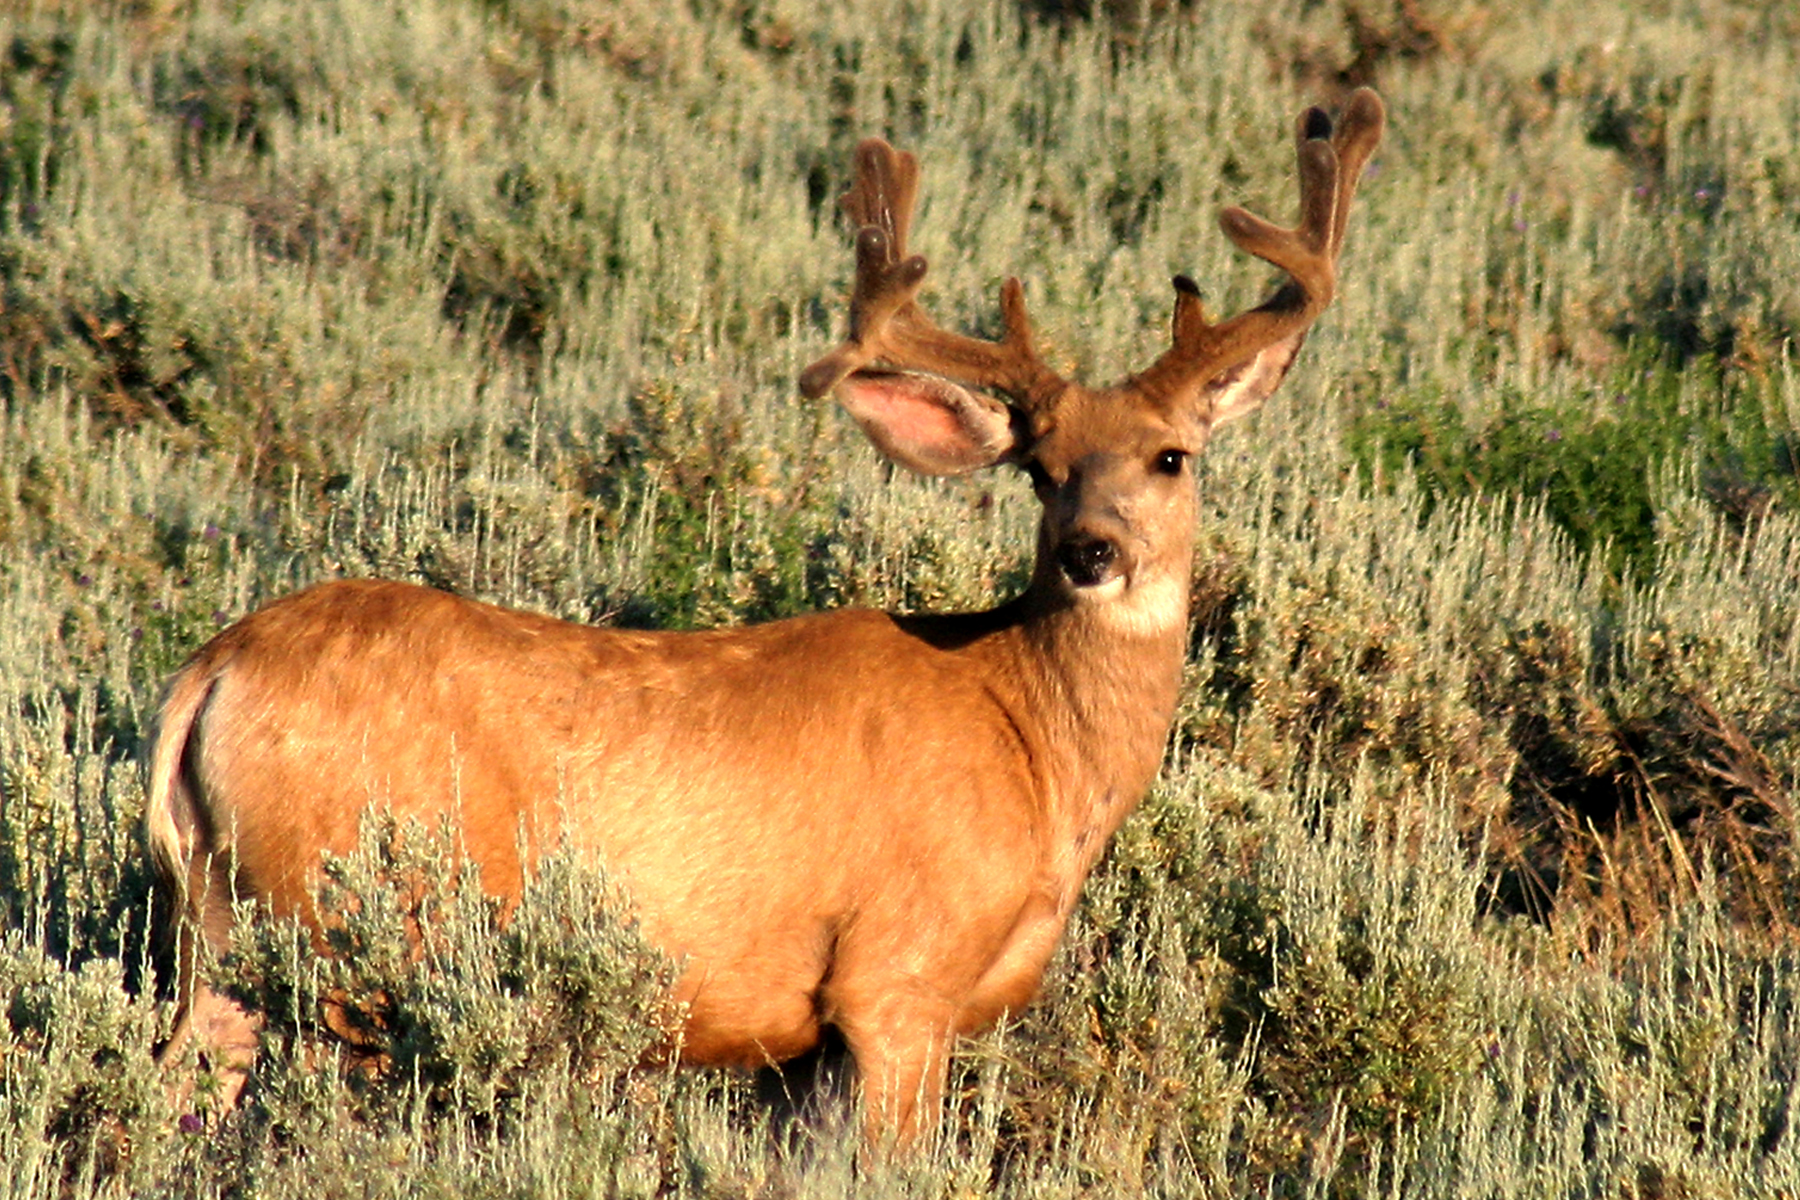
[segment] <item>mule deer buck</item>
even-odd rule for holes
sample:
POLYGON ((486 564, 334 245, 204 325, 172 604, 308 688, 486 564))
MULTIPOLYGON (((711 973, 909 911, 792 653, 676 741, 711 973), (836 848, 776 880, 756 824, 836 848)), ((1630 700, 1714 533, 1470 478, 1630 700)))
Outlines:
POLYGON ((833 1026, 852 1053, 871 1139, 908 1141, 936 1122, 951 1041, 1025 1005, 1035 992, 1090 868, 1158 771, 1181 680, 1197 499, 1188 464, 1219 427, 1257 408, 1279 383, 1329 300, 1357 180, 1383 129, 1383 105, 1366 89, 1351 96, 1339 125, 1312 108, 1298 122, 1299 225, 1286 230, 1235 207, 1221 214, 1226 236, 1287 275, 1267 302, 1222 322, 1206 318, 1194 282, 1177 277, 1172 348, 1118 386, 1093 390, 1062 380, 1035 353, 1018 280, 1001 289, 1005 336, 995 343, 945 332, 916 303, 927 262, 906 250, 917 182, 916 159, 876 139, 862 143, 844 208, 858 229, 848 339, 801 375, 805 397, 834 393, 888 459, 927 476, 1013 463, 1027 471, 1043 507, 1034 575, 1023 595, 990 611, 938 616, 843 610, 712 632, 664 633, 586 627, 396 582, 331 581, 280 599, 214 637, 171 682, 149 768, 148 841, 184 935, 177 1044, 200 1036, 241 1081, 254 1053, 256 1018, 205 985, 193 947, 225 945, 236 897, 318 928, 332 920, 309 898, 323 852, 348 853, 371 803, 429 826, 452 817, 488 892, 516 899, 535 852, 553 838, 593 853, 626 889, 647 936, 681 964, 676 999, 686 1006, 678 1053, 690 1063, 765 1065, 805 1053, 833 1026))

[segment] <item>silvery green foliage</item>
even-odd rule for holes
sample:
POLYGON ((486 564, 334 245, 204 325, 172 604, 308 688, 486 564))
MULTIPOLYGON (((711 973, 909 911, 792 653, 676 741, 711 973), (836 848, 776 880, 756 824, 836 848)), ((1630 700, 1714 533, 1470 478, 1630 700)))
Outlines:
POLYGON ((0 1089, 0 1156, 17 1178, 48 1184, 64 1176, 88 1176, 117 1167, 117 1155, 134 1140, 157 1141, 169 1112, 163 1098, 163 1082, 149 1052, 158 1029, 159 1011, 150 998, 127 991, 117 959, 93 958, 73 967, 48 955, 17 929, 0 932, 0 1089))
POLYGON ((267 1015, 268 1062, 279 1063, 294 1052, 294 1036, 326 1036, 369 1082, 372 1095, 418 1087, 485 1113, 528 1090, 531 1075, 560 1072, 601 1086, 672 1043, 679 1013, 668 995, 675 969, 637 933, 626 900, 597 867, 564 850, 544 855, 510 913, 482 891, 476 867, 458 861, 455 833, 373 817, 353 854, 326 859, 317 901, 325 926, 321 944, 294 922, 264 920, 246 906, 217 976, 233 997, 267 1015))

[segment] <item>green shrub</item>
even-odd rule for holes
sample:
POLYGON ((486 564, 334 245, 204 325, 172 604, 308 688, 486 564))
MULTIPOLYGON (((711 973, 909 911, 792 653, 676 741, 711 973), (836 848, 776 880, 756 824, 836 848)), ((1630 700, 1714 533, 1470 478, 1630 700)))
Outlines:
POLYGON ((13 928, 0 934, 0 1150, 16 1183, 35 1178, 39 1187, 53 1188, 64 1180, 92 1180, 129 1164, 132 1144, 155 1148, 167 1115, 162 1080, 150 1053, 161 1020, 157 1006, 146 997, 127 992, 119 959, 94 957, 76 967, 51 957, 13 928))
POLYGON ((674 980, 673 966, 641 940, 617 889, 571 851, 544 855, 510 914, 481 890, 477 868, 457 862, 454 833, 370 818, 356 853, 326 860, 317 902, 326 922, 322 946, 298 923, 270 921, 245 911, 217 977, 228 994, 267 1016, 268 1062, 290 1062, 299 1049, 294 1038, 326 1027, 381 1094, 405 1095, 410 1087, 490 1115, 508 1098, 530 1092, 529 1077, 559 1073, 598 1082, 637 1066, 673 1036, 680 1017, 667 994, 674 980))
POLYGON ((1657 570, 1656 479, 1670 463, 1691 469, 1716 507, 1740 528, 1751 528, 1773 505, 1792 512, 1800 501, 1800 462, 1793 453, 1800 434, 1768 401, 1773 384, 1700 362, 1678 370, 1660 364, 1622 368, 1600 393, 1544 402, 1503 389, 1485 401, 1497 415, 1478 424, 1458 402, 1421 396, 1388 399, 1355 418, 1345 443, 1364 470, 1379 478, 1413 477, 1431 503, 1474 497, 1513 496, 1541 506, 1583 552, 1599 555, 1615 571, 1651 578, 1657 570))

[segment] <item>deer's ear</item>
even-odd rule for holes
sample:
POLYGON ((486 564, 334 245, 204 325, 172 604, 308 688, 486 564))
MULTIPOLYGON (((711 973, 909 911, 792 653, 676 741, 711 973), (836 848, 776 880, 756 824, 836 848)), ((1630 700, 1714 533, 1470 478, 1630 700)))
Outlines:
POLYGON ((1289 371, 1305 339, 1306 331, 1302 331, 1265 348, 1253 358, 1209 382, 1199 390, 1197 414, 1213 430, 1255 411, 1272 395, 1289 371))
POLYGON ((936 376, 906 372, 857 371, 837 384, 836 395, 880 452, 895 463, 922 475, 960 475, 1008 460, 1020 446, 1023 420, 1005 404, 936 376))

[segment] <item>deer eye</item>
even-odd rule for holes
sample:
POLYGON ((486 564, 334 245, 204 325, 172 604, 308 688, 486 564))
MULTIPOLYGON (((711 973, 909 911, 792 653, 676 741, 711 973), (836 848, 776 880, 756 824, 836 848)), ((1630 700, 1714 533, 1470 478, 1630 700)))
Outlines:
POLYGON ((1152 468, 1156 473, 1169 476, 1177 476, 1182 472, 1190 455, 1185 451, 1174 449, 1166 449, 1157 454, 1152 462, 1152 468))

